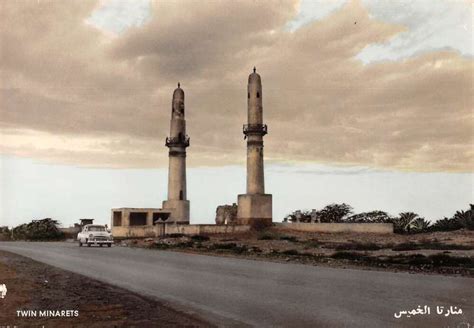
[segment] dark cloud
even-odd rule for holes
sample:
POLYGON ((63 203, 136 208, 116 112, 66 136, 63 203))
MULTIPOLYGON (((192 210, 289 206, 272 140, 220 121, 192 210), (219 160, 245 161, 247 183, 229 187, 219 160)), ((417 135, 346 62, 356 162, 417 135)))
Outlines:
POLYGON ((246 118, 246 88, 247 76, 255 64, 262 76, 264 91, 264 118, 271 131, 266 138, 266 157, 272 161, 306 161, 428 171, 472 171, 473 156, 472 89, 473 61, 454 52, 442 51, 427 53, 400 61, 380 62, 365 65, 355 58, 367 45, 388 41, 406 28, 372 20, 359 2, 351 2, 329 16, 293 32, 285 30, 286 23, 296 14, 296 2, 249 1, 183 2, 154 2, 152 19, 146 24, 129 30, 118 38, 111 38, 84 22, 96 7, 96 2, 3 1, 1 5, 1 74, 0 123, 3 128, 3 142, 0 150, 9 153, 83 165, 123 167, 166 166, 166 151, 162 142, 168 131, 172 91, 179 80, 185 90, 188 126, 192 144, 188 157, 192 165, 218 165, 242 162, 244 151, 241 128, 246 118), (77 146, 73 151, 67 147, 67 142, 55 143, 55 137, 70 141, 77 146))

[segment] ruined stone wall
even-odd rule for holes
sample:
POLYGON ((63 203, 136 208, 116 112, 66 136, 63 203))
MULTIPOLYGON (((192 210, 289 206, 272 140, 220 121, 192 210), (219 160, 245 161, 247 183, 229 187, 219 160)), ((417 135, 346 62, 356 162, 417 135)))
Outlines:
POLYGON ((246 225, 197 225, 175 224, 158 224, 154 226, 144 226, 112 227, 112 235, 116 238, 154 238, 166 235, 173 234, 193 235, 206 234, 214 234, 231 233, 246 232, 250 230, 250 226, 246 225))
POLYGON ((288 230, 292 230, 310 232, 325 232, 330 233, 347 232, 370 233, 393 233, 393 223, 278 223, 274 225, 279 229, 288 230))
POLYGON ((162 224, 152 226, 124 226, 112 227, 112 234, 114 238, 145 238, 149 237, 151 238, 158 237, 164 234, 164 225, 162 224))
POLYGON ((217 207, 216 212, 216 217, 215 221, 217 225, 233 225, 237 224, 237 214, 238 208, 236 204, 235 203, 231 205, 221 205, 217 207))

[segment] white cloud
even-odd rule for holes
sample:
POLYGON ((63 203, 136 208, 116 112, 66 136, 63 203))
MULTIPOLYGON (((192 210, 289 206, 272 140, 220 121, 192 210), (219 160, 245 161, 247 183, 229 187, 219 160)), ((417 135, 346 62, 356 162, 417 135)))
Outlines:
MULTIPOLYGON (((472 35, 473 27, 474 4, 464 0, 399 0, 395 1, 387 0, 362 0, 363 5, 367 8, 371 17, 377 20, 406 27, 406 32, 400 33, 388 42, 369 45, 356 57, 365 63, 386 60, 400 60, 421 53, 438 50, 453 49, 465 56, 473 56, 474 52, 472 35)), ((314 21, 322 19, 343 6, 348 0, 301 0, 297 16, 287 24, 286 28, 292 32, 314 21)))
POLYGON ((115 35, 121 34, 130 28, 140 26, 146 22, 150 18, 151 10, 151 5, 150 0, 104 0, 86 21, 88 23, 106 32, 115 35))
POLYGON ((466 1, 426 0, 400 0, 396 1, 378 0, 364 0, 363 2, 373 18, 389 23, 405 26, 407 31, 399 34, 391 40, 385 43, 368 45, 357 57, 365 63, 383 60, 399 60, 416 54, 443 49, 453 49, 465 56, 473 56, 473 41, 472 37, 473 23, 473 4, 466 1))
MULTIPOLYGON (((296 16, 306 18, 304 10, 298 15, 298 0, 275 3, 262 1, 209 2, 206 6, 193 0, 184 4, 172 1, 154 1, 152 19, 139 28, 132 28, 115 38, 108 38, 96 28, 84 22, 111 3, 72 1, 6 2, 2 12, 5 23, 0 25, 3 48, 0 63, 4 85, 1 89, 0 127, 11 130, 0 144, 0 152, 64 163, 92 166, 151 167, 167 164, 157 158, 167 155, 162 143, 169 130, 169 100, 176 81, 181 81, 186 91, 187 125, 193 143, 189 151, 189 166, 234 164, 243 162, 241 125, 245 120, 245 82, 251 67, 256 65, 264 80, 265 96, 265 121, 272 129, 265 143, 267 159, 385 167, 407 170, 472 172, 472 61, 453 52, 437 52, 412 57, 408 60, 364 65, 354 58, 369 44, 388 42, 408 28, 371 18, 361 2, 351 1, 324 18, 290 33, 284 26, 296 16), (24 130, 32 131, 19 137, 24 130)), ((126 16, 122 10, 109 9, 117 13, 117 21, 126 16)), ((102 15, 102 22, 108 22, 106 10, 102 15)))
POLYGON ((297 16, 292 20, 288 22, 286 28, 290 31, 294 31, 312 22, 323 18, 329 15, 334 11, 342 7, 348 0, 301 0, 297 16))

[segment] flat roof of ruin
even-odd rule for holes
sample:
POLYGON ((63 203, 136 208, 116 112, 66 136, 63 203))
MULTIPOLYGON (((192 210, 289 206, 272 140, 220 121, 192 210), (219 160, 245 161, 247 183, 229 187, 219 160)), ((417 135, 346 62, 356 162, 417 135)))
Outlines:
POLYGON ((165 210, 161 208, 138 208, 126 207, 123 207, 119 208, 112 208, 112 211, 128 210, 131 211, 163 211, 168 212, 168 210, 165 210))

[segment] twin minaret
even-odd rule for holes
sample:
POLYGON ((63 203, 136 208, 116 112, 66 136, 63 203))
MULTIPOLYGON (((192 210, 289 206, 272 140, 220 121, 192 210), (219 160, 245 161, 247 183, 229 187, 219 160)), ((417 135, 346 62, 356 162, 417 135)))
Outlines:
POLYGON ((261 78, 254 67, 254 72, 249 76, 248 81, 247 96, 248 100, 248 124, 243 125, 243 132, 247 141, 247 194, 264 194, 264 170, 263 147, 263 136, 267 134, 267 126, 263 122, 262 89, 261 78))
POLYGON ((185 95, 178 82, 178 87, 174 91, 172 101, 172 109, 170 125, 170 136, 166 138, 166 145, 169 149, 169 164, 168 187, 168 199, 163 202, 163 209, 170 211, 169 221, 181 223, 189 223, 190 202, 187 200, 186 185, 186 149, 189 145, 189 138, 186 133, 185 108, 185 95))
POLYGON ((263 107, 262 102, 263 96, 261 78, 254 67, 253 73, 249 75, 247 91, 248 111, 248 124, 243 125, 243 131, 244 135, 247 140, 247 189, 246 194, 238 195, 238 199, 237 220, 239 224, 262 225, 271 225, 272 221, 272 195, 265 194, 264 179, 264 173, 263 136, 267 134, 267 125, 263 123, 263 107))
MULTIPOLYGON (((242 224, 249 224, 254 226, 271 225, 272 221, 272 195, 265 194, 264 177, 263 136, 267 134, 267 126, 263 124, 262 87, 261 78, 254 67, 253 73, 249 75, 247 92, 248 104, 248 123, 243 126, 243 134, 247 140, 247 186, 246 194, 238 195, 237 223, 242 224)), ((172 111, 170 131, 170 137, 166 138, 166 145, 169 149, 168 200, 163 202, 163 209, 170 211, 169 222, 189 223, 189 202, 186 197, 186 149, 189 145, 189 138, 186 133, 185 108, 184 104, 185 98, 184 93, 178 82, 178 88, 174 90, 172 104, 172 111)))

